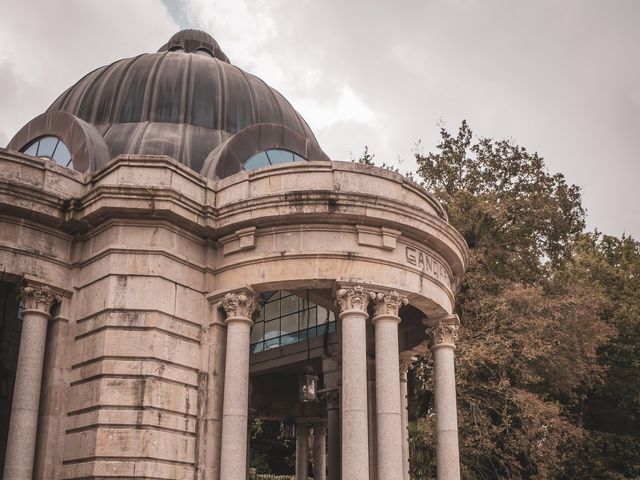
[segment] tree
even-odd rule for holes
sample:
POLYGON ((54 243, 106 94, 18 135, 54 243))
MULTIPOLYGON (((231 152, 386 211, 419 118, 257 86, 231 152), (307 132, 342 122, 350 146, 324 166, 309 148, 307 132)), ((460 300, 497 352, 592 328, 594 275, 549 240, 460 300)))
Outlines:
MULTIPOLYGON (((467 123, 463 122, 455 136, 441 128, 441 141, 434 153, 416 155, 418 174, 428 189, 436 195, 446 209, 451 223, 464 237, 470 248, 470 262, 466 278, 457 296, 457 309, 464 327, 459 342, 457 361, 462 464, 464 479, 517 478, 561 478, 572 470, 571 458, 576 458, 584 443, 585 432, 576 413, 582 409, 587 392, 602 381, 606 370, 597 361, 597 351, 615 332, 600 316, 606 302, 602 290, 583 276, 576 276, 567 281, 574 243, 579 240, 584 228, 584 217, 579 188, 567 184, 562 174, 549 175, 541 157, 507 140, 475 139, 467 123)), ((414 372, 414 392, 422 406, 413 428, 424 433, 431 422, 431 360, 427 355, 414 372)))
POLYGON ((629 237, 603 236, 597 233, 582 236, 575 248, 571 277, 580 276, 603 290, 607 302, 600 316, 617 332, 612 339, 598 350, 598 364, 606 370, 605 378, 589 392, 584 402, 582 416, 583 424, 588 433, 581 457, 574 462, 576 476, 609 479, 640 478, 640 243, 629 237))

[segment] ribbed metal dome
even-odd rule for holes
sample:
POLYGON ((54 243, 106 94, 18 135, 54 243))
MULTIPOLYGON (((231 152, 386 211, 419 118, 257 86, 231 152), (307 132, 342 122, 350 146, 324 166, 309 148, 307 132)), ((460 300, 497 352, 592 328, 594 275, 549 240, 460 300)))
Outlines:
MULTIPOLYGON (((276 132, 273 147, 283 147, 287 133, 297 138, 297 145, 303 138, 306 151, 299 153, 309 159, 327 160, 308 125, 283 96, 260 79, 230 64, 226 56, 212 37, 204 32, 193 30, 186 30, 176 34, 156 53, 143 54, 133 58, 120 60, 91 72, 61 95, 46 112, 66 112, 93 126, 103 138, 111 157, 121 154, 167 154, 198 172, 203 171, 204 162, 211 152, 239 132, 252 126, 267 124, 284 128, 266 130, 276 132)), ((240 165, 225 169, 225 175, 242 168, 242 162, 247 159, 239 159, 240 165)), ((256 139, 254 143, 269 146, 269 142, 256 139)), ((92 165, 88 169, 95 170, 102 165, 92 165)), ((206 171, 212 172, 217 169, 209 166, 206 171)))

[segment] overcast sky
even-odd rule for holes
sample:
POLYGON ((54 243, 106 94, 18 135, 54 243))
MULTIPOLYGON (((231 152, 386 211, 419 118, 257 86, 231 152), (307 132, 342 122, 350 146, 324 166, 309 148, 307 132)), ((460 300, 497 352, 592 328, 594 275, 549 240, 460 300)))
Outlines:
POLYGON ((336 0, 1 0, 0 9, 0 145, 5 145, 23 124, 44 111, 60 93, 90 70, 115 60, 157 50, 179 28, 201 28, 213 35, 234 64, 256 75, 281 92, 307 120, 328 156, 339 161, 359 156, 366 144, 378 162, 399 164, 402 171, 414 169, 412 149, 419 140, 424 151, 432 150, 439 138, 440 123, 454 131, 465 118, 477 135, 498 138, 508 137, 544 157, 550 173, 561 172, 582 190, 590 227, 618 236, 625 232, 640 239, 640 204, 639 199, 640 163, 640 1, 600 0, 519 1, 515 0, 382 1, 336 0))

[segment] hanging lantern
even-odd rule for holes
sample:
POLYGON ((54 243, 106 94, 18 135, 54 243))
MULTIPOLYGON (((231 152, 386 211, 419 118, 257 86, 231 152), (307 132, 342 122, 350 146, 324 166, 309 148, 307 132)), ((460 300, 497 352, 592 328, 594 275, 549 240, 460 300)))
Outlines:
POLYGON ((311 366, 307 366, 305 370, 305 374, 299 376, 299 398, 301 402, 315 402, 317 399, 317 389, 318 377, 311 366))

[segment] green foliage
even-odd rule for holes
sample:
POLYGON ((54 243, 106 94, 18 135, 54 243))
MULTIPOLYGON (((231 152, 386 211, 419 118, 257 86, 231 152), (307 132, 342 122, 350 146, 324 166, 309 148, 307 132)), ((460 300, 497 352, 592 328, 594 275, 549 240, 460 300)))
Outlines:
MULTIPOLYGON (((365 146, 362 155, 356 159, 351 156, 351 161, 359 163, 368 165, 375 166, 374 157, 375 159, 375 154, 369 152, 368 147, 369 146, 365 146)), ((409 172, 401 173, 399 167, 384 162, 378 167, 383 169, 398 173, 411 180, 415 181, 413 172, 409 172)))
POLYGON ((603 381, 590 391, 583 405, 582 420, 591 435, 585 445, 583 454, 576 464, 576 471, 593 474, 596 478, 615 479, 640 478, 640 242, 628 237, 617 238, 596 233, 583 236, 576 245, 571 277, 581 276, 601 289, 607 300, 601 316, 616 330, 616 335, 598 350, 598 363, 606 372, 603 381))
POLYGON ((370 165, 374 165, 374 163, 373 159, 375 158, 375 154, 369 153, 368 146, 365 146, 364 149, 363 154, 357 159, 353 159, 353 156, 351 162, 356 162, 362 164, 370 165))
POLYGON ((457 135, 453 136, 443 128, 441 132, 442 139, 435 152, 423 156, 417 153, 418 174, 428 190, 436 194, 447 210, 450 221, 462 234, 471 249, 485 253, 482 268, 489 270, 497 277, 529 283, 537 281, 544 273, 544 266, 556 266, 569 255, 570 243, 584 229, 584 212, 581 205, 579 187, 567 185, 562 174, 548 175, 542 158, 507 140, 480 139, 474 142, 472 132, 467 123, 463 122, 457 135))
MULTIPOLYGON (((457 307, 463 326, 457 352, 458 392, 463 478, 470 479, 632 478, 640 468, 638 443, 640 406, 638 299, 640 295, 637 241, 583 234, 584 217, 579 188, 566 182, 561 174, 548 174, 542 157, 506 140, 476 139, 465 121, 454 136, 442 128, 441 141, 434 153, 416 155, 419 176, 445 207, 451 224, 463 235, 470 248, 470 265, 457 297, 457 307)), ((412 374, 414 416, 412 432, 412 470, 417 477, 433 477, 432 424, 432 366, 430 356, 424 357, 412 374)))
POLYGON ((434 416, 422 416, 409 424, 410 445, 411 469, 410 473, 412 478, 419 479, 430 479, 435 478, 435 444, 433 432, 434 430, 434 416))
POLYGON ((266 420, 256 419, 252 424, 250 430, 250 451, 251 455, 250 464, 259 474, 270 474, 285 475, 289 474, 293 471, 295 459, 295 446, 293 441, 285 435, 285 431, 283 422, 276 420, 266 420))

